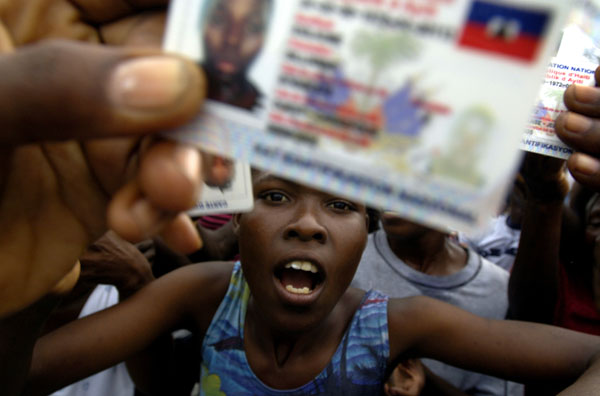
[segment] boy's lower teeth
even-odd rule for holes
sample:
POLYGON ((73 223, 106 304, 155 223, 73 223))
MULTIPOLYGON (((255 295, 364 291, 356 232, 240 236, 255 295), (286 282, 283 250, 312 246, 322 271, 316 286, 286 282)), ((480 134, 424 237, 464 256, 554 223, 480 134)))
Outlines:
POLYGON ((293 286, 288 284, 285 287, 286 290, 292 293, 299 294, 309 294, 311 290, 308 287, 296 288, 293 286))

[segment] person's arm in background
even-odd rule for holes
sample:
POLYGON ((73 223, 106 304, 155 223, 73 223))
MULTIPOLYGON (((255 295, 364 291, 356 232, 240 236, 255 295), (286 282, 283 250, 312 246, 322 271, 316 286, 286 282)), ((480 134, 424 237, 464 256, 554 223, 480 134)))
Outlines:
POLYGON ((509 318, 551 324, 558 293, 560 239, 564 200, 569 188, 563 169, 563 161, 527 152, 521 171, 526 183, 526 200, 519 245, 509 282, 509 318))
MULTIPOLYGON (((568 87, 564 95, 564 101, 569 111, 559 116, 555 124, 557 136, 576 151, 567 161, 567 167, 577 182, 591 191, 600 192, 600 84, 600 66, 595 73, 595 79, 596 83, 594 87, 575 85, 568 87)), ((600 259, 600 253, 595 248, 594 283, 595 298, 600 299, 600 269, 598 263, 600 259)), ((600 310, 600 300, 595 304, 600 310)), ((595 245, 598 249, 598 240, 595 245)))
POLYGON ((154 248, 153 267, 153 271, 156 276, 161 276, 181 266, 197 263, 215 261, 230 261, 234 259, 239 250, 237 237, 234 232, 232 222, 229 221, 217 229, 207 229, 196 222, 196 227, 202 240, 202 244, 201 248, 187 255, 181 254, 176 252, 167 245, 161 237, 157 237, 153 239, 154 248))
POLYGON ((92 288, 99 284, 114 285, 119 292, 119 297, 121 301, 126 299, 154 280, 150 264, 144 255, 132 244, 124 240, 112 231, 109 231, 89 247, 79 260, 81 264, 81 272, 79 281, 76 287, 80 286, 92 288))
MULTIPOLYGON (((112 231, 109 231, 88 248, 80 258, 80 275, 73 289, 64 296, 59 304, 46 321, 42 334, 52 331, 81 316, 81 312, 94 290, 99 284, 116 286, 120 300, 124 300, 149 283, 154 279, 150 265, 145 256, 132 244, 122 239, 112 231)), ((109 307, 106 305, 98 305, 98 309, 109 307)), ((103 300, 102 304, 107 304, 110 300, 103 300)))

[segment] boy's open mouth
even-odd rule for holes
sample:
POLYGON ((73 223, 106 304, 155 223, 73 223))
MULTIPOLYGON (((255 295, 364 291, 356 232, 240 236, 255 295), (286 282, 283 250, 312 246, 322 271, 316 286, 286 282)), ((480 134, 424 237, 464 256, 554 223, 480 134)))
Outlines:
POLYGON ((305 295, 312 293, 319 284, 323 282, 323 276, 316 265, 308 261, 295 260, 288 263, 282 268, 276 270, 275 275, 287 291, 294 294, 305 295))

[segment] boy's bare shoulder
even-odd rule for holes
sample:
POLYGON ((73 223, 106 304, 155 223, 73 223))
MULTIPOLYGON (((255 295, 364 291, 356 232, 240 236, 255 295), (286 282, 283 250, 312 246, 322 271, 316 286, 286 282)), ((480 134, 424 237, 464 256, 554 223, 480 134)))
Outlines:
POLYGON ((215 281, 224 277, 229 281, 234 267, 234 262, 230 261, 212 261, 210 262, 204 262, 192 264, 180 268, 176 271, 186 271, 188 276, 192 276, 201 278, 205 280, 209 279, 215 281))
POLYGON ((184 266, 164 276, 164 278, 169 279, 170 283, 178 286, 178 290, 188 293, 193 291, 196 297, 201 300, 205 300, 216 294, 224 295, 229 284, 233 269, 234 262, 205 262, 184 266))
POLYGON ((193 316, 194 320, 200 328, 207 327, 218 307, 224 297, 229 285, 233 269, 234 262, 205 262, 191 265, 180 268, 170 274, 164 275, 172 277, 171 283, 176 293, 180 293, 179 301, 182 301, 186 312, 193 316))

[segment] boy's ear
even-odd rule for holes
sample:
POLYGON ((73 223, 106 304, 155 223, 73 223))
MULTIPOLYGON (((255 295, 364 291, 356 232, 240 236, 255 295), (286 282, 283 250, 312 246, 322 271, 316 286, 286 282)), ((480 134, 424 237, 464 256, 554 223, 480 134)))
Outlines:
POLYGON ((235 213, 233 216, 232 221, 233 231, 237 237, 238 235, 239 237, 239 223, 240 217, 243 215, 240 213, 235 213))
POLYGON ((384 392, 386 396, 416 396, 420 395, 425 385, 426 377, 424 368, 419 359, 407 359, 398 364, 398 365, 391 374, 384 387, 384 392))

